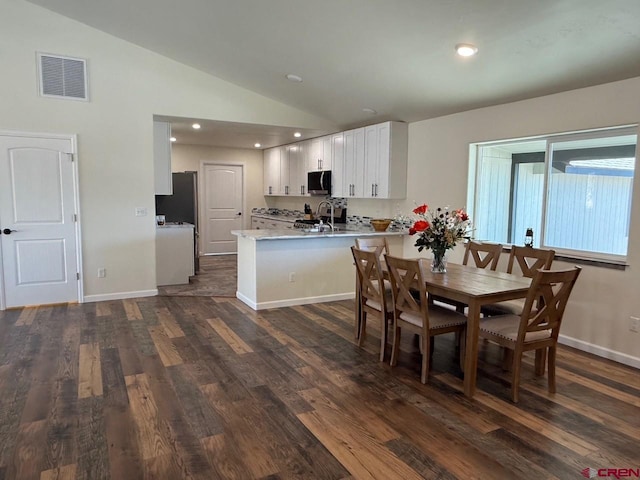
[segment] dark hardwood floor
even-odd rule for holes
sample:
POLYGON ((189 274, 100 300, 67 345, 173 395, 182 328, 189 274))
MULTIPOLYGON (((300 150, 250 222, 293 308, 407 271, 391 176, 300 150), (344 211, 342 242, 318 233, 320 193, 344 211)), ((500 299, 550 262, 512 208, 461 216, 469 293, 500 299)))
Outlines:
POLYGON ((545 378, 534 377, 532 357, 527 357, 520 401, 517 405, 509 401, 508 375, 499 368, 499 350, 491 345, 482 345, 478 393, 472 401, 464 397, 452 335, 437 339, 429 385, 419 383, 419 356, 413 337, 405 338, 398 368, 377 361, 378 331, 371 325, 365 348, 357 348, 352 337, 353 301, 268 310, 257 314, 233 298, 158 297, 129 300, 0 311, 0 479, 289 479, 368 479, 469 478, 487 479, 542 478, 579 479, 584 468, 640 468, 640 376, 636 370, 566 348, 559 349, 558 394, 548 395, 545 378))

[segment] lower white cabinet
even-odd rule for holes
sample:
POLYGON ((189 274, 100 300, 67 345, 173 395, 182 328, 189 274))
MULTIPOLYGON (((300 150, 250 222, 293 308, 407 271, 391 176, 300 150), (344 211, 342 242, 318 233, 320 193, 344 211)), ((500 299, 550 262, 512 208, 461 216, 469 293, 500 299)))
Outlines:
POLYGON ((156 273, 158 286, 181 284, 189 284, 189 277, 195 275, 194 254, 194 225, 184 225, 174 225, 158 226, 156 232, 156 273))

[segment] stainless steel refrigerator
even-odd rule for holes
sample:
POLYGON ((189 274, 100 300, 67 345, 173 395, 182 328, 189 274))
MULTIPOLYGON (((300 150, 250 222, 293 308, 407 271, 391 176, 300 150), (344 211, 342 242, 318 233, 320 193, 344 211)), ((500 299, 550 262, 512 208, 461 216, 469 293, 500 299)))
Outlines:
POLYGON ((165 221, 169 223, 189 223, 194 225, 194 262, 196 274, 199 270, 198 242, 199 234, 198 218, 199 220, 198 203, 197 171, 188 171, 186 172, 177 172, 172 174, 173 191, 173 195, 156 195, 156 215, 165 215, 165 221))

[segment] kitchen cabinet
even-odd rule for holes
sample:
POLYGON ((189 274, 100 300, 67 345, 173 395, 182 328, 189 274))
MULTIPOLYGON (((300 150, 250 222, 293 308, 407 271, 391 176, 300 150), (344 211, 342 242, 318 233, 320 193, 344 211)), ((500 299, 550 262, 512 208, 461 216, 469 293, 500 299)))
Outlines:
POLYGON ((343 156, 337 160, 334 158, 334 173, 332 177, 334 184, 334 196, 341 197, 364 198, 364 175, 365 153, 365 131, 364 127, 344 132, 343 137, 343 156))
POLYGON ((273 147, 275 148, 265 149, 263 153, 264 171, 264 195, 281 195, 285 192, 281 188, 281 147, 273 147))
POLYGON ((302 142, 286 146, 288 157, 288 173, 289 177, 288 184, 288 188, 285 194, 292 196, 307 196, 307 165, 304 160, 304 158, 302 142))
POLYGON ((364 198, 406 198, 407 168, 408 136, 407 124, 399 122, 385 122, 380 124, 365 127, 364 198))
POLYGON ((171 134, 171 125, 167 122, 153 121, 153 147, 154 169, 154 182, 156 195, 173 195, 172 185, 171 158, 171 144, 170 140, 171 134))
POLYGON ((307 173, 311 171, 332 170, 332 197, 393 199, 406 197, 408 137, 407 124, 400 122, 385 122, 378 124, 347 131, 270 149, 264 150, 264 181, 265 195, 307 196, 307 173))
POLYGON ((311 140, 310 145, 309 154, 307 158, 309 171, 332 170, 332 135, 320 137, 311 140))
POLYGON ((189 277, 195 275, 194 252, 194 226, 189 224, 182 225, 170 225, 158 226, 156 230, 156 265, 157 285, 160 286, 164 285, 189 284, 189 277))
POLYGON ((281 196, 285 195, 292 196, 306 196, 307 170, 302 154, 302 149, 300 144, 289 145, 267 149, 263 152, 264 172, 264 194, 281 196))

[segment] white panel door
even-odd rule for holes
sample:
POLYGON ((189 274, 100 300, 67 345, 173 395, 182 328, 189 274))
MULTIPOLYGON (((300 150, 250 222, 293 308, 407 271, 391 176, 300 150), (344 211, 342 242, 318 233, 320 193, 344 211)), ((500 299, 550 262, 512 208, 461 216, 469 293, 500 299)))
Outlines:
POLYGON ((68 139, 58 139, 0 135, 0 216, 2 275, 2 291, 5 307, 10 307, 78 301, 79 290, 75 214, 75 176, 72 159, 72 142, 68 139))
POLYGON ((232 254, 237 252, 237 244, 236 237, 231 234, 231 230, 241 230, 243 225, 242 217, 243 189, 243 167, 235 165, 221 165, 205 164, 204 169, 204 208, 205 220, 204 239, 202 246, 203 254, 232 254))

